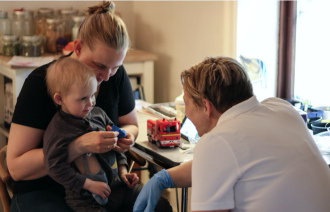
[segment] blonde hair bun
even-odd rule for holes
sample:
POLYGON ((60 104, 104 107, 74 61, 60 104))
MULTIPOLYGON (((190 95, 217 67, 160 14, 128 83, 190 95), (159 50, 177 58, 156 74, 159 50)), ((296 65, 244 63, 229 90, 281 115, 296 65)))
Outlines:
POLYGON ((104 1, 100 2, 98 5, 90 7, 89 7, 87 11, 87 15, 90 15, 96 13, 103 13, 107 12, 114 13, 115 9, 115 5, 114 2, 110 1, 104 1))

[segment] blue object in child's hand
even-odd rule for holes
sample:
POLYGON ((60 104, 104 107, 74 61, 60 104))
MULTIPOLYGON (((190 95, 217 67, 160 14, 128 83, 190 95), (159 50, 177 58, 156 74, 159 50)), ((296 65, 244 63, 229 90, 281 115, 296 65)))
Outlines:
POLYGON ((111 131, 118 131, 119 133, 119 135, 117 137, 119 138, 126 137, 126 133, 125 130, 121 129, 115 125, 112 125, 111 131))

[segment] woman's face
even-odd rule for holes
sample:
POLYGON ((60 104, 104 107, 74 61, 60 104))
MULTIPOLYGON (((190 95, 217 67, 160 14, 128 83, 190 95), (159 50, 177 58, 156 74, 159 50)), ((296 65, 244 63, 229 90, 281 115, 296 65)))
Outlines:
POLYGON ((196 128, 198 132, 198 135, 201 136, 208 132, 209 131, 208 126, 208 125, 206 122, 204 110, 204 108, 203 106, 197 107, 194 105, 192 97, 189 95, 185 88, 183 88, 184 92, 183 98, 185 105, 185 115, 192 121, 196 128))
POLYGON ((113 48, 107 46, 100 41, 95 40, 94 45, 94 50, 92 51, 86 46, 82 46, 80 42, 81 49, 79 53, 76 53, 78 57, 78 60, 86 64, 94 70, 96 74, 98 86, 102 81, 106 81, 117 72, 118 69, 122 64, 126 54, 127 49, 120 50, 116 50, 113 48))

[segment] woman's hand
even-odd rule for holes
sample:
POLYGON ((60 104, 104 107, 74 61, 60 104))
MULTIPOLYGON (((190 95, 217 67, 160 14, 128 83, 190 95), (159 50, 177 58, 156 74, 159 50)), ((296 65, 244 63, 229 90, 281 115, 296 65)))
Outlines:
POLYGON ((124 173, 126 174, 121 174, 121 176, 120 176, 122 181, 130 188, 133 188, 139 181, 139 176, 138 178, 137 174, 133 173, 124 173))
POLYGON ((115 131, 91 131, 91 132, 83 134, 83 135, 70 142, 68 150, 69 152, 68 163, 70 163, 78 157, 86 153, 103 153, 115 148, 117 144, 118 139, 117 137, 119 133, 115 131))
MULTIPOLYGON (((120 152, 124 152, 128 150, 134 143, 135 138, 133 134, 128 132, 126 132, 126 136, 118 139, 117 144, 114 148, 114 150, 120 152)), ((108 130, 106 131, 110 131, 111 130, 111 126, 107 125, 106 129, 108 130)))

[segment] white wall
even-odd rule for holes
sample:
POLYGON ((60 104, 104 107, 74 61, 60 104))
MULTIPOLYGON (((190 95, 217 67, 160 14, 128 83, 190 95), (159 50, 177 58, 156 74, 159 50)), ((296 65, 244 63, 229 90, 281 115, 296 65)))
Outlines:
POLYGON ((200 62, 207 56, 228 56, 235 57, 236 29, 236 1, 213 1, 209 2, 197 1, 158 1, 146 2, 136 1, 134 4, 134 17, 136 29, 135 33, 136 47, 156 54, 160 57, 155 63, 155 102, 160 102, 173 101, 181 92, 182 88, 179 77, 181 72, 200 62))
POLYGON ((237 3, 237 44, 236 59, 239 60, 239 56, 242 55, 248 57, 261 59, 265 63, 267 71, 267 89, 261 90, 255 90, 255 93, 259 99, 276 95, 277 67, 278 41, 279 11, 279 1, 269 0, 270 1, 254 0, 239 0, 237 3))

